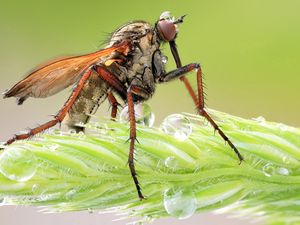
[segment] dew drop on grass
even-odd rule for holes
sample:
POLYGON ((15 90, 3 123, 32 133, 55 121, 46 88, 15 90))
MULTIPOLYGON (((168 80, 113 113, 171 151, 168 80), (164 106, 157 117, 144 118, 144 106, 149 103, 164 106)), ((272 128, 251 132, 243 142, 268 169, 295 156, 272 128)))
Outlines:
POLYGON ((285 131, 284 132, 289 130, 289 127, 287 125, 280 123, 278 123, 277 126, 281 131, 285 131))
POLYGON ((172 216, 176 217, 180 219, 185 219, 190 217, 193 215, 197 208, 196 203, 196 199, 194 193, 190 191, 181 189, 169 189, 164 192, 164 207, 167 213, 172 216))
POLYGON ((165 166, 171 169, 176 169, 178 166, 178 162, 174 156, 169 156, 171 157, 167 157, 164 162, 165 166))
POLYGON ((174 137, 179 140, 182 141, 186 140, 190 135, 192 132, 192 125, 189 119, 186 117, 180 114, 173 114, 166 117, 161 125, 161 128, 163 132, 174 137))
POLYGON ((33 184, 32 188, 32 192, 35 194, 36 194, 41 190, 39 185, 37 184, 33 184))
POLYGON ((277 173, 281 175, 288 176, 289 174, 289 170, 287 168, 281 167, 277 169, 277 173))
POLYGON ((20 182, 24 182, 31 179, 35 174, 37 169, 37 160, 34 154, 28 150, 19 147, 10 147, 12 148, 8 148, 1 154, 0 159, 0 172, 6 177, 11 180, 20 182))
POLYGON ((268 163, 265 165, 264 165, 262 169, 265 176, 270 177, 273 175, 274 175, 275 171, 275 168, 272 164, 268 163))
POLYGON ((59 147, 59 145, 58 144, 54 144, 54 145, 49 146, 49 149, 52 151, 54 151, 58 149, 59 147))
POLYGON ((73 189, 69 191, 65 194, 65 198, 68 200, 72 199, 76 194, 78 192, 74 189, 73 189))
POLYGON ((260 116, 259 117, 252 119, 258 122, 259 123, 263 124, 267 121, 266 120, 264 117, 260 116))
MULTIPOLYGON (((136 122, 137 123, 145 126, 152 127, 154 123, 155 119, 155 115, 152 113, 151 108, 150 106, 145 103, 141 103, 134 105, 134 106, 136 122)), ((127 122, 129 121, 128 106, 125 106, 122 110, 119 118, 120 122, 127 122)))

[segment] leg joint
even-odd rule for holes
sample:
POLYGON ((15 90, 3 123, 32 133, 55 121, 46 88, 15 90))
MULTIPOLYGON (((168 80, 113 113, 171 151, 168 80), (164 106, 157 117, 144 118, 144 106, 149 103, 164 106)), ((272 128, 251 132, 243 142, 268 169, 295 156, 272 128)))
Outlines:
POLYGON ((195 69, 201 68, 200 64, 198 63, 193 63, 195 69))

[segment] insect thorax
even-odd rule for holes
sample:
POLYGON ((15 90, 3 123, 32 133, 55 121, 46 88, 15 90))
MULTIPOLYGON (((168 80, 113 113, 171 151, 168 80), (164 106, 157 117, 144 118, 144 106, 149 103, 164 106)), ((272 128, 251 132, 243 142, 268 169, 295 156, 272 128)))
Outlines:
MULTIPOLYGON (((123 65, 117 64, 111 65, 109 68, 114 74, 118 76, 121 81, 128 87, 132 84, 141 86, 145 88, 149 93, 148 99, 155 91, 155 83, 158 76, 165 73, 163 60, 163 56, 159 49, 160 45, 160 41, 157 34, 155 30, 149 23, 141 21, 137 21, 128 24, 121 27, 114 32, 112 36, 109 44, 110 46, 123 40, 127 40, 129 39, 133 40, 134 49, 126 56, 126 61, 123 65)), ((136 99, 139 100, 147 100, 145 99, 136 99)))

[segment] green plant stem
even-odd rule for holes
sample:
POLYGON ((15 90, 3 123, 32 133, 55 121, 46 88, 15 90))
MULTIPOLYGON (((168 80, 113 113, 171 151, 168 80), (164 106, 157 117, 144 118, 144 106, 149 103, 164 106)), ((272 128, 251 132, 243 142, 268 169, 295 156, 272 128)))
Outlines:
POLYGON ((128 146, 128 125, 106 120, 86 125, 86 134, 65 133, 55 130, 29 141, 20 141, 8 147, 0 156, 0 196, 3 200, 2 204, 32 205, 43 206, 52 211, 104 210, 118 210, 127 213, 125 217, 138 217, 157 218, 169 216, 188 217, 195 212, 205 212, 217 210, 219 212, 231 212, 239 215, 263 219, 269 224, 299 224, 300 217, 300 130, 282 124, 265 122, 263 118, 248 120, 211 110, 210 113, 237 147, 246 159, 240 166, 236 155, 201 117, 189 114, 184 115, 191 120, 193 131, 187 140, 181 141, 170 135, 163 133, 160 129, 138 126, 138 141, 135 154, 137 172, 143 192, 147 199, 139 201, 127 164, 128 146))

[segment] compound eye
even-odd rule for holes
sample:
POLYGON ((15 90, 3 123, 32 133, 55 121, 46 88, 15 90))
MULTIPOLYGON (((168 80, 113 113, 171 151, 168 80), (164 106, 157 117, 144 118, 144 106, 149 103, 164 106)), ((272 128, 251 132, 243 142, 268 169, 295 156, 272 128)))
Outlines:
POLYGON ((177 32, 176 25, 172 22, 168 20, 163 20, 165 19, 158 21, 157 26, 160 36, 166 41, 173 41, 176 36, 177 32))

